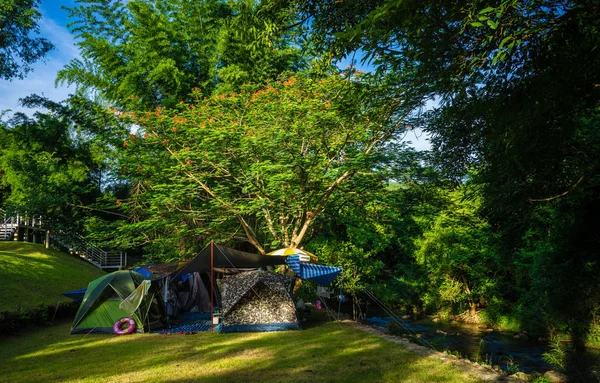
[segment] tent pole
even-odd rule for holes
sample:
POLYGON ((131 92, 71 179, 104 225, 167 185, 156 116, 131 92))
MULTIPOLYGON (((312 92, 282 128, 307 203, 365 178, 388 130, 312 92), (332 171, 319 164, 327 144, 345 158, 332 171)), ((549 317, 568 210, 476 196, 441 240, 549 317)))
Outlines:
POLYGON ((343 291, 341 287, 340 289, 340 293, 338 297, 339 301, 338 308, 338 312, 337 319, 340 320, 341 305, 342 303, 341 298, 343 294, 343 291))
POLYGON ((214 243, 215 242, 211 241, 210 246, 210 298, 211 320, 211 332, 214 332, 214 243))
POLYGON ((163 300, 165 311, 167 322, 167 326, 171 325, 170 324, 168 312, 168 291, 169 277, 168 275, 164 278, 163 291, 163 300))

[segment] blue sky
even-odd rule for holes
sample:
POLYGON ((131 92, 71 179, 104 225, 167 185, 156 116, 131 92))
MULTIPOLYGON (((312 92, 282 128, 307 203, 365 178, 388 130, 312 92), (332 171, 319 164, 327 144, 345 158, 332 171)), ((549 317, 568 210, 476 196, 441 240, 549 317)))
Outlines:
POLYGON ((74 39, 66 27, 68 20, 68 12, 62 9, 61 5, 72 6, 74 1, 66 0, 42 0, 40 10, 43 16, 39 24, 41 36, 48 38, 55 45, 55 49, 46 56, 45 62, 37 62, 33 67, 33 71, 29 73, 25 79, 21 80, 16 79, 11 81, 0 80, 0 111, 10 109, 14 112, 21 111, 27 112, 29 111, 18 106, 19 99, 34 93, 40 94, 56 101, 61 101, 74 91, 74 87, 59 86, 55 87, 54 82, 58 71, 72 59, 79 56, 77 48, 74 44, 74 39))
MULTIPOLYGON (((58 71, 75 58, 80 56, 73 37, 67 29, 68 19, 68 12, 60 7, 65 6, 70 7, 74 6, 74 0, 42 0, 40 10, 43 16, 39 24, 41 35, 49 40, 55 45, 55 49, 47 55, 45 61, 33 64, 33 69, 24 80, 15 79, 11 81, 0 80, 0 112, 9 109, 13 112, 7 115, 17 112, 24 112, 28 114, 33 112, 19 106, 19 99, 35 93, 49 98, 55 101, 65 100, 75 90, 74 86, 59 85, 55 87, 55 79, 58 71)), ((418 149, 429 149, 430 145, 425 135, 420 132, 410 132, 405 139, 412 142, 414 147, 418 149)), ((369 66, 361 65, 357 54, 356 63, 358 69, 365 71, 369 70, 369 66)), ((345 67, 351 63, 351 58, 340 61, 340 67, 345 67)))

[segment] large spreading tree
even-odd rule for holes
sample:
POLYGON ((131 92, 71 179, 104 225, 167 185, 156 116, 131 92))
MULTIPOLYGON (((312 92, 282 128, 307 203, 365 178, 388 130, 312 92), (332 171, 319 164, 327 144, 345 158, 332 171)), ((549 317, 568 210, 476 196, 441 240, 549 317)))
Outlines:
POLYGON ((132 192, 129 198, 114 202, 128 213, 130 225, 124 225, 121 230, 135 229, 142 244, 158 240, 153 234, 167 229, 171 240, 176 237, 198 240, 208 236, 222 240, 243 239, 264 254, 267 249, 282 246, 301 246, 311 235, 313 224, 327 209, 331 201, 346 193, 357 192, 367 185, 366 178, 376 172, 388 142, 395 134, 406 129, 405 120, 395 118, 402 110, 382 101, 387 95, 381 88, 337 75, 318 77, 299 75, 284 77, 263 89, 249 86, 240 92, 204 98, 199 90, 195 92, 196 102, 171 109, 160 108, 144 112, 117 112, 139 125, 140 130, 123 143, 124 148, 118 171, 132 184, 132 192))

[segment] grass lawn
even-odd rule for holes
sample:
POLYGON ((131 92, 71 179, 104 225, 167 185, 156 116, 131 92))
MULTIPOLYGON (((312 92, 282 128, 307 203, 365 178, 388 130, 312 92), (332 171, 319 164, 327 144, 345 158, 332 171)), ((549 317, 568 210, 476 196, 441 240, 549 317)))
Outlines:
POLYGON ((86 262, 64 253, 46 249, 43 245, 37 244, 17 242, 0 242, 0 290, 2 294, 0 301, 0 311, 15 311, 20 307, 26 309, 35 307, 41 304, 54 305, 60 300, 69 300, 60 296, 62 292, 86 288, 89 282, 105 274, 101 270, 86 262))
POLYGON ((358 382, 477 382, 478 380, 435 359, 409 353, 399 346, 341 323, 326 323, 303 331, 268 333, 253 333, 177 335, 138 334, 120 337, 108 335, 69 335, 69 323, 42 329, 20 336, 0 340, 0 382, 194 382, 358 382))

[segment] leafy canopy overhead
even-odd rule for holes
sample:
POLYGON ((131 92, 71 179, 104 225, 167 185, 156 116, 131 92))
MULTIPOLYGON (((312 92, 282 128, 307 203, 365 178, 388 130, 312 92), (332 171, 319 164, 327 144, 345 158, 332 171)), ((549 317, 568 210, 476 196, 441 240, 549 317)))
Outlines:
POLYGON ((286 70, 294 70, 303 66, 300 51, 293 43, 290 31, 277 29, 273 25, 285 24, 295 15, 291 11, 271 8, 263 3, 249 0, 232 2, 217 0, 198 1, 194 0, 136 0, 127 2, 104 0, 79 0, 76 6, 68 9, 72 21, 69 25, 78 42, 82 58, 72 60, 58 75, 57 82, 75 84, 80 88, 95 92, 105 100, 122 106, 131 104, 131 97, 140 97, 136 100, 146 107, 173 106, 183 100, 190 102, 191 88, 201 88, 203 95, 209 95, 216 89, 220 92, 236 91, 245 82, 264 84, 286 70))
MULTIPOLYGON (((175 216, 185 216, 195 234, 231 239, 242 229, 246 240, 262 253, 266 247, 300 246, 317 218, 326 210, 331 199, 338 194, 359 190, 361 185, 352 181, 374 172, 388 139, 404 128, 404 124, 391 122, 396 111, 387 104, 380 108, 372 107, 373 101, 386 96, 379 88, 368 89, 365 85, 337 75, 319 79, 304 75, 285 77, 261 90, 248 86, 238 93, 203 98, 200 92, 194 93, 197 100, 193 105, 183 104, 173 109, 158 108, 152 112, 122 113, 141 127, 140 133, 125 141, 120 172, 135 185, 136 192, 127 200, 118 202, 131 216, 131 222, 163 224, 175 216)), ((175 225, 181 225, 182 219, 175 219, 175 225)))

